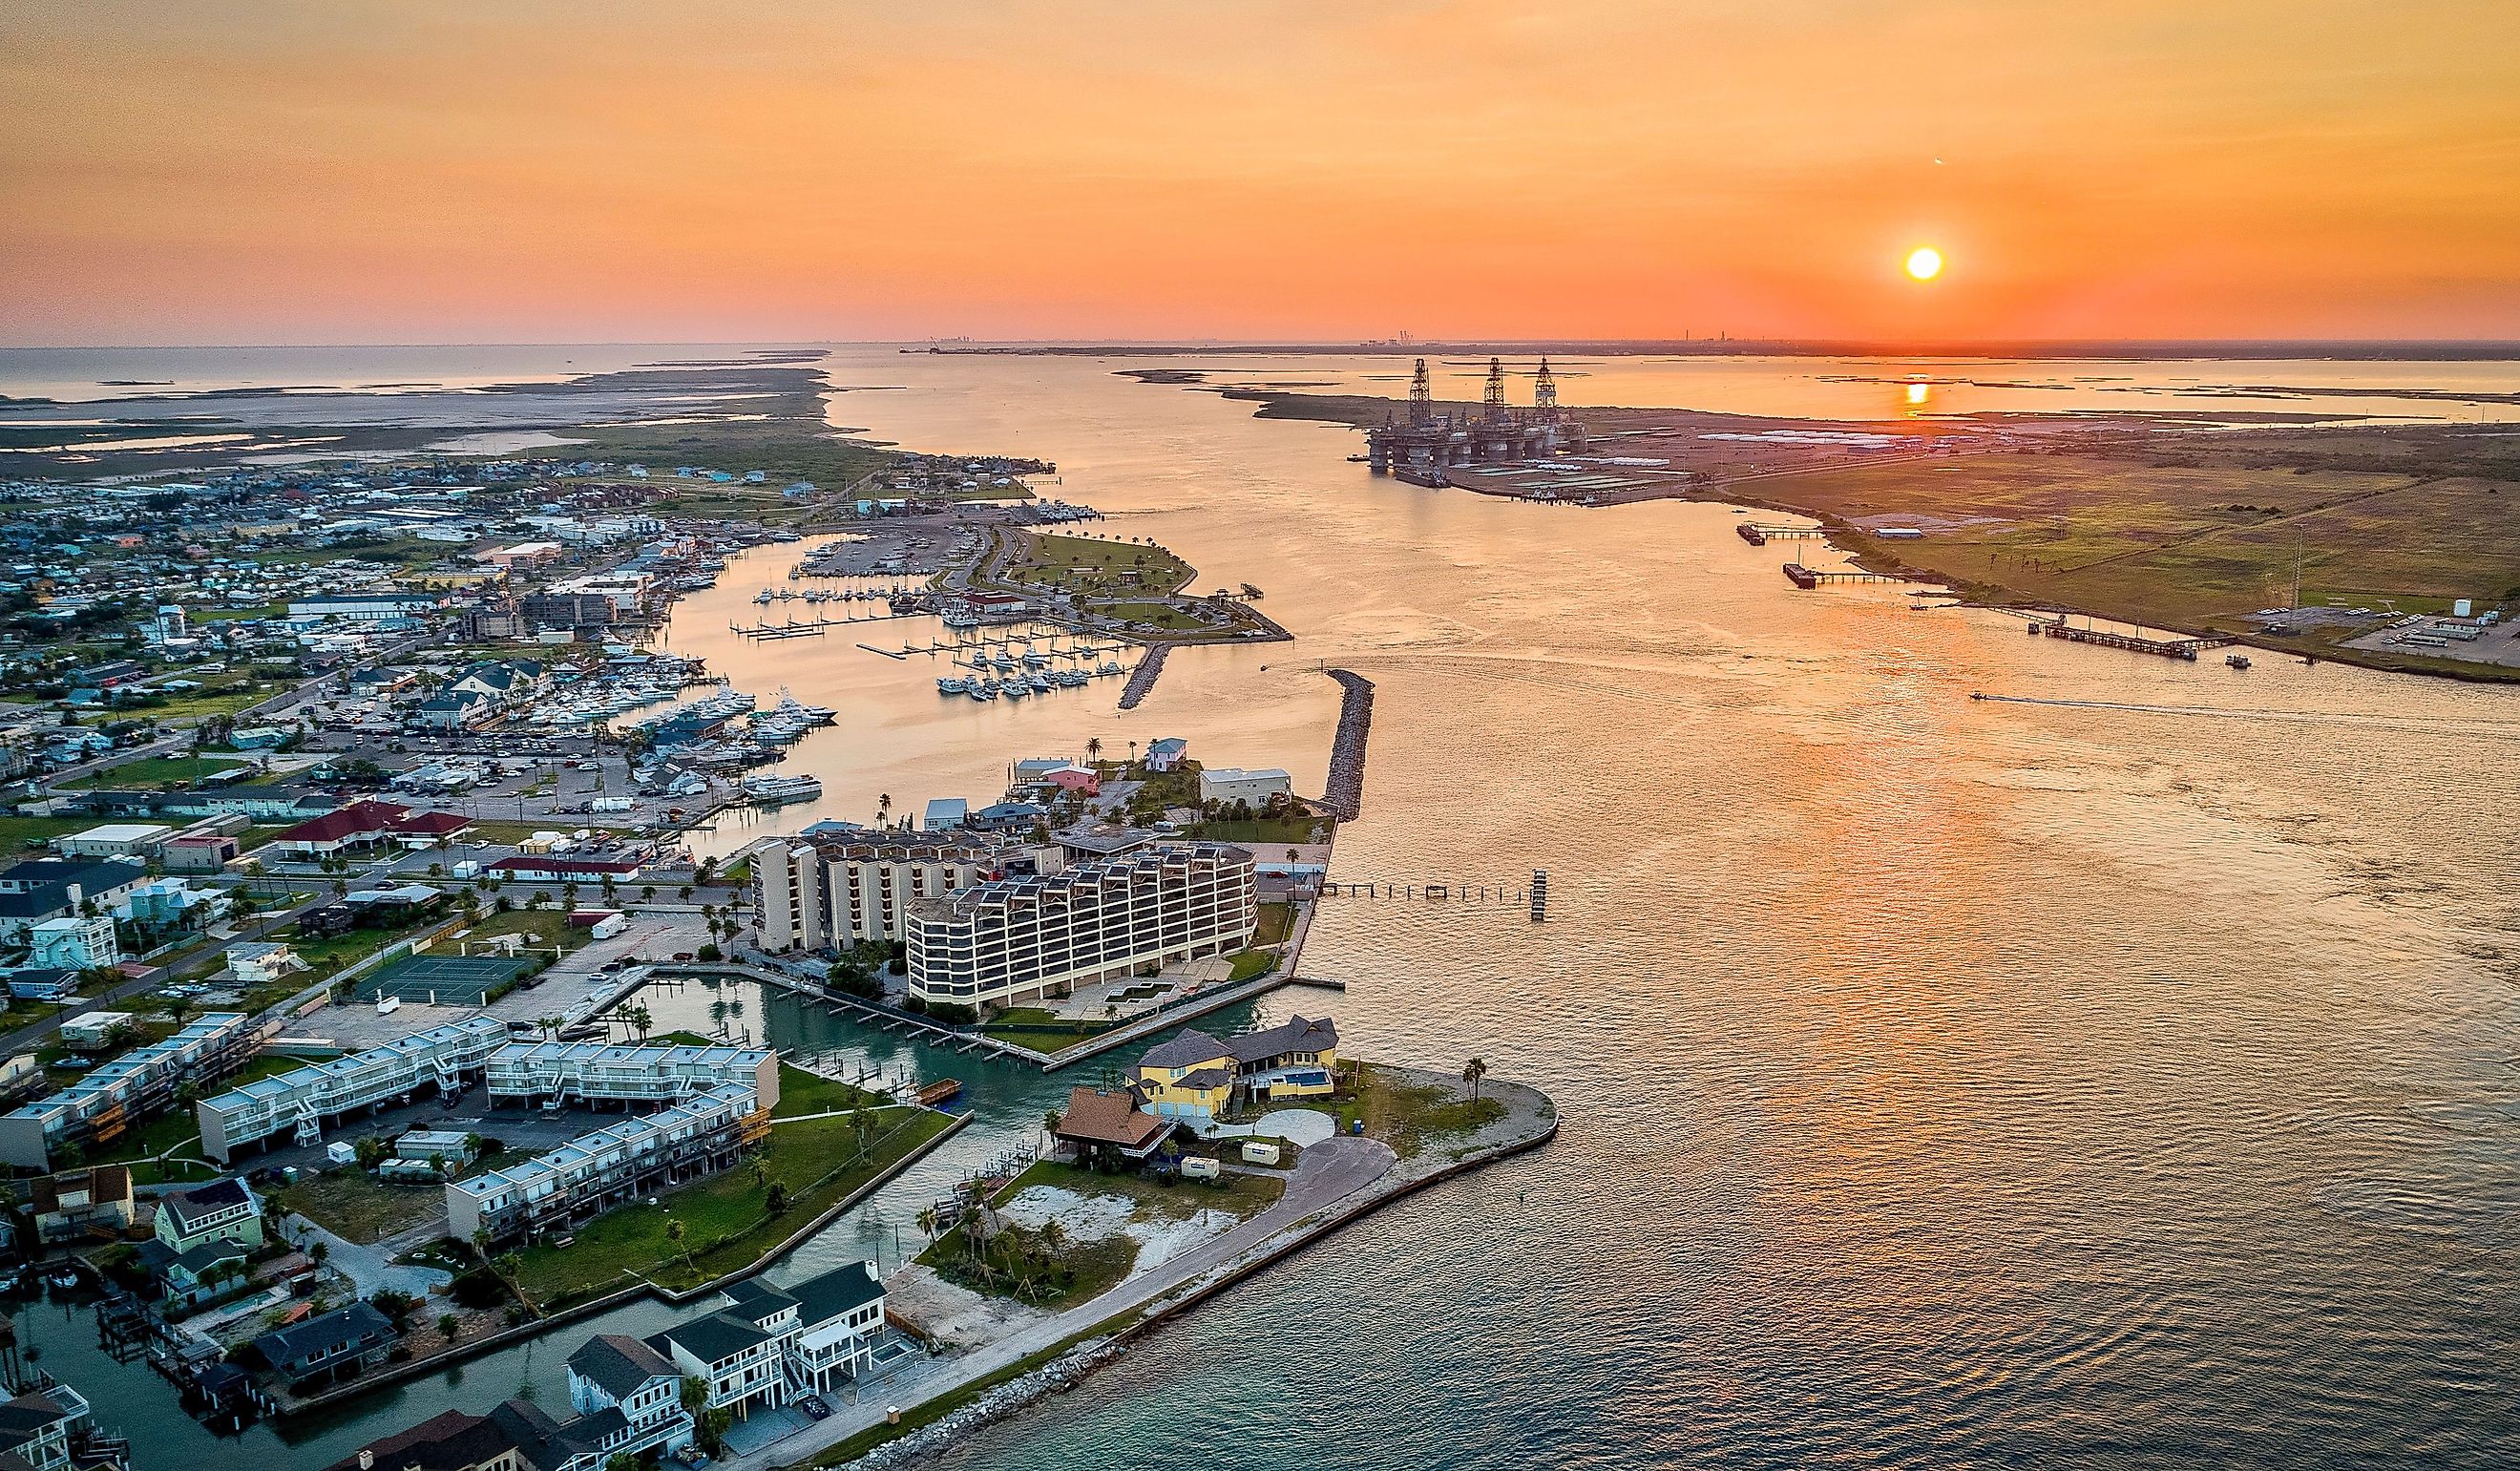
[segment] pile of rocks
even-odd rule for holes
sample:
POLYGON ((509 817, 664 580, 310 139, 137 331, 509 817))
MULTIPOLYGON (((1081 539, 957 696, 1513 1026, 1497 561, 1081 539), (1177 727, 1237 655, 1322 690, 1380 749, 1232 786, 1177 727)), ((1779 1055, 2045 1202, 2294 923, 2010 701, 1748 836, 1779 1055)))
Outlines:
POLYGON ((849 1463, 845 1471, 896 1471, 936 1457, 978 1429, 1009 1416, 1048 1395, 1068 1388, 1126 1351, 1122 1343, 1101 1338, 1081 1346, 1047 1364, 1005 1383, 934 1422, 877 1449, 849 1463))
POLYGON ((1361 813, 1368 736, 1372 720, 1374 686, 1365 678, 1345 669, 1332 669, 1327 673, 1343 688, 1343 696, 1323 805, 1339 821, 1352 821, 1361 813))

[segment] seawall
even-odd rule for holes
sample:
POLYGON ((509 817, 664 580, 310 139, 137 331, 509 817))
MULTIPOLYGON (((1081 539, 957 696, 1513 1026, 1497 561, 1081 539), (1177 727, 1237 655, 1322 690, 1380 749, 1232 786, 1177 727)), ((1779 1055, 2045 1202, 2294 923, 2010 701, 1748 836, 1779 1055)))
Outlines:
POLYGON ((1361 814, 1368 741, 1372 720, 1375 686, 1371 681, 1347 669, 1333 669, 1325 671, 1343 688, 1343 697, 1327 780, 1324 804, 1339 822, 1352 821, 1361 814))

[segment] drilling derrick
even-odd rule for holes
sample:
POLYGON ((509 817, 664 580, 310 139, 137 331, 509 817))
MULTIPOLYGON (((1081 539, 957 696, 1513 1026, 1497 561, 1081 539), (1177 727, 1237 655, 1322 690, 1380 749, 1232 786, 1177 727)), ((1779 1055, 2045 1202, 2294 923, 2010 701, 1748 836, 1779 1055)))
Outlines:
POLYGON ((1483 419, 1487 424, 1502 424, 1508 422, 1510 415, 1506 398, 1506 380, 1501 359, 1492 357, 1486 380, 1483 419))
POLYGON ((1554 378, 1545 355, 1541 362, 1535 380, 1535 408, 1544 423, 1552 424, 1558 423, 1559 415, 1554 378))
POLYGON ((1434 422, 1430 379, 1426 360, 1420 358, 1416 361, 1410 391, 1409 423, 1412 427, 1424 428, 1434 422))

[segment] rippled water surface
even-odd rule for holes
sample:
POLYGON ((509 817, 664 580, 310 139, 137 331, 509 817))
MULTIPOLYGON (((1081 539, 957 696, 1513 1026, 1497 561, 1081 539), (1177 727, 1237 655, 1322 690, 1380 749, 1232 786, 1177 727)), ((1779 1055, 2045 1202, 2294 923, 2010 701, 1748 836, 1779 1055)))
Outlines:
MULTIPOLYGON (((1566 1128, 1551 1147, 1417 1196, 1271 1270, 1155 1336, 1119 1367, 972 1445, 963 1463, 993 1468, 2323 1463, 2485 1466, 2520 1461, 2510 1367, 2520 1347, 2519 695, 2265 656, 2246 674, 2030 639, 2001 615, 1915 610, 1893 589, 1794 593, 1721 507, 1652 504, 1591 512, 1422 490, 1366 476, 1342 428, 1249 419, 1247 405, 1113 376, 1127 361, 864 354, 840 358, 834 379, 910 390, 837 396, 832 417, 919 448, 1042 455, 1116 535, 1153 535, 1199 566, 1201 585, 1254 583, 1296 645, 1177 655, 1144 708, 1115 714, 1108 686, 1008 706, 938 700, 928 661, 883 659, 839 637, 747 646, 725 632, 795 553, 768 548, 679 611, 672 639, 766 695, 783 683, 844 713, 797 752, 830 795, 783 824, 993 792, 1010 759, 1181 735, 1209 762, 1284 766, 1318 791, 1336 699, 1324 660, 1378 683, 1366 816, 1339 839, 1342 877, 1518 883, 1547 867, 1555 903, 1545 926, 1508 910, 1332 900, 1315 928, 1306 967, 1351 989, 1282 992, 1271 1008, 1332 1009, 1356 1053, 1455 1070, 1471 1054, 1556 1096, 1566 1128), (2073 707, 1970 701, 1972 691, 2090 703, 2073 707)), ((1056 1084, 962 1059, 984 1122, 788 1269, 881 1249, 942 1178, 1034 1125, 1056 1084)), ((558 1404, 559 1360, 585 1332, 665 1316, 638 1311, 410 1388, 290 1452, 317 1465, 389 1427, 533 1384, 558 1404)), ((704 1018, 883 1064, 945 1065, 739 987, 660 999, 659 1021, 704 1018)), ((262 1435, 189 1459, 247 1465, 262 1435)))

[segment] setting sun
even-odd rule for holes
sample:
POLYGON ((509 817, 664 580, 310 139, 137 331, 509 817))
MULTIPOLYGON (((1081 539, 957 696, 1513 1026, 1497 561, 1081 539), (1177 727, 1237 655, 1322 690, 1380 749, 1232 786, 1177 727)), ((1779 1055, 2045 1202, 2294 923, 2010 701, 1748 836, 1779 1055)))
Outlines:
POLYGON ((1908 256, 1905 264, 1907 272, 1912 279, 1921 282, 1933 280, 1940 274, 1944 263, 1941 253, 1935 248, 1928 246, 1919 246, 1908 256))

